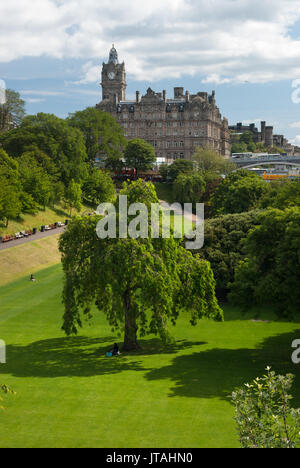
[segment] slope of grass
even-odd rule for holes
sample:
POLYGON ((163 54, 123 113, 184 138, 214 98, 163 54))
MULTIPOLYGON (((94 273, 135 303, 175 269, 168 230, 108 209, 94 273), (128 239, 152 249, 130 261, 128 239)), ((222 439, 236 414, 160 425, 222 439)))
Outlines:
POLYGON ((295 403, 300 406, 300 382, 299 367, 291 364, 291 340, 300 337, 300 323, 273 322, 272 316, 261 314, 271 322, 252 322, 252 315, 241 316, 238 311, 230 308, 225 309, 226 323, 215 323, 204 320, 196 327, 189 326, 187 317, 181 317, 173 331, 175 346, 165 347, 153 336, 142 339, 142 351, 123 355, 118 358, 106 358, 105 353, 114 342, 119 340, 111 331, 104 318, 97 313, 91 326, 86 326, 77 337, 66 337, 61 330, 63 309, 61 302, 62 274, 60 264, 39 272, 37 283, 30 283, 26 277, 0 288, 0 338, 7 342, 7 364, 0 364, 0 382, 6 383, 18 393, 14 396, 5 397, 6 412, 0 413, 0 447, 172 447, 235 447, 239 446, 233 417, 234 411, 228 396, 234 388, 263 373, 267 364, 282 373, 291 372, 297 375, 294 391, 295 403))
POLYGON ((23 244, 4 250, 0 250, 0 286, 4 285, 25 275, 29 275, 47 267, 56 264, 60 262, 60 254, 58 250, 58 244, 59 234, 54 234, 54 235, 41 239, 23 244))
MULTIPOLYGON (((34 228, 40 229, 41 225, 53 224, 59 221, 64 222, 65 219, 70 219, 69 213, 60 205, 58 205, 52 208, 47 206, 45 210, 40 210, 36 215, 28 214, 23 214, 16 220, 10 220, 7 229, 4 223, 0 220, 0 237, 8 234, 13 235, 18 232, 25 230, 30 230, 34 228)), ((88 213, 93 209, 83 206, 81 213, 88 213)))

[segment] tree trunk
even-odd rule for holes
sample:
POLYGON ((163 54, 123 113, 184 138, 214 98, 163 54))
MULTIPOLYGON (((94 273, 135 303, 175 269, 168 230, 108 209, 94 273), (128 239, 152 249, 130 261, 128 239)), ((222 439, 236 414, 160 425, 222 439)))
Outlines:
POLYGON ((125 332, 123 350, 128 351, 139 349, 139 346, 137 342, 137 334, 138 328, 136 323, 136 319, 135 312, 131 307, 130 297, 130 293, 126 293, 124 298, 125 318, 125 332))

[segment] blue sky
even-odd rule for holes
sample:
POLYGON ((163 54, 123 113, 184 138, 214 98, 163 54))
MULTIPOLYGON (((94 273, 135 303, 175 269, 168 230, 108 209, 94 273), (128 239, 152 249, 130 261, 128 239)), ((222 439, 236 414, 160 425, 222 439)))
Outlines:
POLYGON ((5 80, 6 86, 20 92, 26 103, 27 113, 48 112, 64 117, 70 113, 98 103, 101 99, 100 81, 102 62, 107 61, 110 46, 114 41, 121 61, 125 61, 127 76, 127 98, 134 97, 136 89, 144 93, 149 85, 158 92, 165 88, 170 97, 173 93, 173 86, 183 86, 191 92, 216 90, 217 103, 223 116, 228 117, 230 125, 239 121, 260 123, 261 119, 274 126, 275 133, 285 134, 289 140, 300 145, 300 0, 213 0, 153 0, 141 8, 139 0, 102 0, 98 2, 93 0, 11 0, 0 5, 0 79, 5 80))

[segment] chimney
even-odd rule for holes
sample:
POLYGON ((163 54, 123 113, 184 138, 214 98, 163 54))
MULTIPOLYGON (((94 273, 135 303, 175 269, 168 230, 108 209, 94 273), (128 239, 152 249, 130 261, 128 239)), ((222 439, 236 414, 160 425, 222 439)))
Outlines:
POLYGON ((167 99, 166 98, 166 90, 163 90, 163 100, 165 103, 167 99))
POLYGON ((136 91, 136 103, 139 103, 140 101, 140 92, 138 91, 136 91))

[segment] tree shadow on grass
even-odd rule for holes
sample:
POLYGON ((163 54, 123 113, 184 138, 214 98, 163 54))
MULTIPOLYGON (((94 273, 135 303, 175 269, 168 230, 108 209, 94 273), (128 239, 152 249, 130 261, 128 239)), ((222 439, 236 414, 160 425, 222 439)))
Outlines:
POLYGON ((300 406, 300 365, 292 364, 291 357, 293 350, 291 346, 293 340, 300 337, 300 329, 293 332, 278 335, 267 338, 253 349, 244 348, 236 349, 221 348, 205 349, 199 353, 199 346, 205 343, 182 340, 176 341, 173 345, 165 346, 156 338, 140 340, 142 349, 129 353, 124 353, 119 357, 106 358, 106 353, 116 339, 113 335, 101 339, 82 336, 52 339, 34 342, 26 346, 7 345, 7 364, 0 366, 0 373, 10 374, 17 377, 38 377, 45 378, 68 377, 87 377, 101 375, 112 375, 128 371, 143 372, 147 381, 165 380, 169 397, 220 398, 229 401, 232 391, 264 373, 266 366, 270 365, 276 372, 282 374, 291 373, 296 375, 296 380, 292 393, 294 397, 293 406, 300 406), (146 366, 142 356, 171 354, 175 355, 170 365, 155 368, 146 366), (182 355, 175 354, 197 346, 197 352, 192 352, 182 355))
POLYGON ((146 368, 141 360, 135 359, 139 356, 157 354, 174 354, 181 350, 197 345, 202 343, 181 340, 169 346, 165 346, 157 339, 141 340, 142 349, 131 353, 123 353, 118 357, 106 357, 106 353, 117 339, 113 336, 109 336, 101 338, 94 338, 78 336, 72 337, 60 338, 38 341, 25 346, 11 345, 7 345, 6 349, 7 359, 7 363, 0 367, 0 373, 10 374, 19 377, 43 377, 48 378, 69 376, 86 377, 98 375, 113 374, 119 373, 125 371, 147 371, 152 370, 146 368))
POLYGON ((300 407, 300 365, 292 364, 291 357, 293 350, 290 345, 294 339, 300 336, 300 329, 294 332, 274 336, 266 339, 254 349, 213 349, 175 357, 171 365, 149 371, 145 376, 148 381, 168 379, 171 383, 169 397, 183 396, 181 397, 207 398, 218 397, 230 401, 230 395, 234 389, 241 386, 259 376, 263 375, 268 364, 275 371, 282 374, 293 373, 296 377, 292 393, 294 397, 293 406, 300 407))

